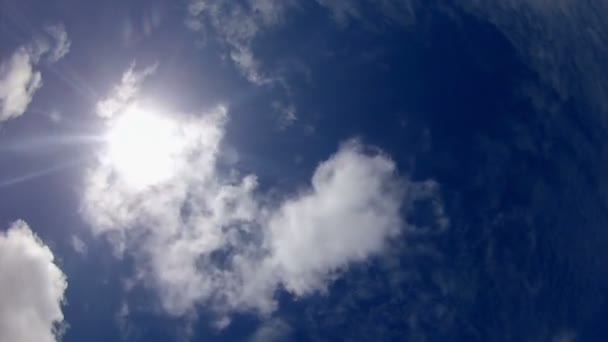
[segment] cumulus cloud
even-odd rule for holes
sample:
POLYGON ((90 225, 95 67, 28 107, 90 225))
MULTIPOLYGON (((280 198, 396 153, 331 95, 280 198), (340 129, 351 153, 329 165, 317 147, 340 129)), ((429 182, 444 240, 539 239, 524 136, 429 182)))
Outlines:
POLYGON ((36 68, 42 59, 48 62, 56 62, 68 53, 70 44, 67 34, 63 25, 59 24, 46 27, 47 36, 42 36, 36 37, 30 44, 19 47, 7 60, 0 62, 0 123, 7 120, 21 116, 25 112, 35 93, 42 85, 42 79, 41 74, 36 68))
POLYGON ((396 175, 395 165, 389 157, 380 153, 364 153, 364 147, 356 142, 352 141, 343 145, 338 152, 318 166, 312 178, 310 189, 302 194, 286 200, 277 211, 273 213, 268 223, 268 242, 271 253, 271 261, 285 287, 292 292, 299 295, 306 294, 322 288, 336 271, 345 267, 351 262, 363 261, 375 253, 382 250, 387 240, 399 234, 402 224, 399 212, 405 184, 396 175))
POLYGON ((124 179, 105 151, 100 151, 98 163, 88 171, 82 210, 95 233, 109 237, 119 253, 129 253, 136 261, 138 279, 157 290, 162 305, 170 314, 181 315, 195 312, 196 307, 203 304, 228 322, 227 317, 234 311, 255 311, 269 315, 278 306, 274 297, 277 290, 284 289, 298 297, 323 291, 353 263, 362 262, 383 252, 393 238, 402 233, 405 223, 401 213, 409 198, 419 196, 418 184, 398 174, 395 164, 387 154, 356 141, 345 142, 333 155, 318 165, 308 185, 301 188, 300 192, 277 199, 260 192, 256 175, 220 169, 221 143, 228 117, 226 107, 219 106, 210 112, 195 116, 167 114, 176 126, 177 138, 185 142, 179 155, 175 156, 173 174, 147 187, 133 189, 124 179))
POLYGON ((67 285, 66 277, 54 262, 54 256, 50 249, 33 233, 25 222, 17 221, 10 226, 6 232, 0 232, 0 290, 0 341, 39 342, 52 342, 57 340, 63 320, 62 303, 67 285))
POLYGON ((42 86, 42 80, 40 72, 34 69, 32 57, 25 48, 21 47, 13 54, 8 61, 5 61, 0 64, 0 122, 22 115, 31 101, 35 92, 42 86))

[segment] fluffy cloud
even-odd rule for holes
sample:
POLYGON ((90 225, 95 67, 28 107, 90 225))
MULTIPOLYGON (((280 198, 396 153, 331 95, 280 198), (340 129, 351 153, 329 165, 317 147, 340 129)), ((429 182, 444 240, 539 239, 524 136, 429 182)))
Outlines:
POLYGON ((31 101, 35 92, 42 86, 42 80, 40 72, 34 69, 32 57, 28 51, 22 47, 17 50, 8 61, 0 63, 0 122, 22 115, 31 101))
MULTIPOLYGON (((337 152, 318 165, 309 184, 298 193, 276 200, 259 191, 256 175, 242 175, 236 170, 222 170, 218 164, 227 115, 227 108, 219 105, 215 110, 195 117, 173 113, 166 115, 176 128, 176 138, 184 142, 180 153, 175 157, 171 176, 144 187, 131 187, 106 152, 100 150, 98 163, 88 171, 82 211, 95 233, 110 237, 119 253, 129 253, 136 260, 138 280, 157 289, 163 307, 171 314, 181 315, 195 312, 196 306, 202 304, 224 317, 232 312, 251 310, 267 314, 276 309, 275 292, 282 288, 297 296, 303 296, 326 289, 327 285, 354 263, 363 262, 383 251, 392 238, 400 234, 405 225, 402 213, 410 198, 429 194, 433 189, 409 191, 424 188, 426 183, 412 182, 398 174, 394 163, 388 155, 355 141, 344 143, 337 152)), ((141 105, 134 100, 126 107, 141 105)), ((121 111, 116 117, 129 114, 121 111)))
POLYGON ((17 221, 11 225, 7 231, 0 234, 0 290, 0 341, 39 342, 48 342, 57 341, 57 333, 63 320, 62 303, 67 284, 66 277, 54 262, 54 256, 50 250, 30 229, 24 221, 17 221))
POLYGON ((70 44, 67 34, 63 25, 59 25, 49 26, 45 29, 48 36, 40 36, 36 38, 29 44, 18 48, 7 61, 0 62, 0 122, 20 116, 25 112, 35 93, 42 85, 42 80, 41 73, 34 69, 42 59, 49 62, 56 62, 68 53, 70 44))
POLYGON ((337 153, 319 165, 313 175, 310 189, 303 194, 286 200, 277 211, 273 212, 268 223, 268 243, 270 247, 272 264, 275 266, 282 283, 293 293, 301 295, 321 288, 335 272, 345 267, 351 262, 363 261, 384 248, 387 239, 398 235, 402 224, 399 212, 405 184, 397 177, 394 164, 387 156, 377 153, 369 154, 364 152, 361 145, 352 141, 343 145, 337 153))

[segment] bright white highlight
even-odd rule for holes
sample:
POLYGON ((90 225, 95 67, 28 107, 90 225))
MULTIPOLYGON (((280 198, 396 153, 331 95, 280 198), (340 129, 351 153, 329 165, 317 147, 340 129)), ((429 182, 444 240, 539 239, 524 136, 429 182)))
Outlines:
POLYGON ((141 189, 170 179, 175 173, 177 159, 184 148, 185 142, 174 120, 169 119, 151 111, 142 108, 137 105, 132 105, 112 121, 107 136, 107 156, 111 165, 127 185, 137 189, 141 189))

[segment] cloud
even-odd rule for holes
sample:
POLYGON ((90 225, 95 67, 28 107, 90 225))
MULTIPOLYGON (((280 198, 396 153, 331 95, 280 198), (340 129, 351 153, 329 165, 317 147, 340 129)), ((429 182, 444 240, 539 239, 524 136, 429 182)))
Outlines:
POLYGON ((70 44, 67 34, 62 24, 47 26, 46 31, 50 37, 42 36, 36 37, 32 42, 17 49, 8 60, 0 62, 0 123, 7 120, 21 116, 26 110, 36 92, 42 85, 42 80, 41 73, 35 69, 40 61, 56 62, 67 54, 69 50, 70 44))
POLYGON ((186 21, 188 27, 207 36, 214 34, 217 40, 228 47, 230 58, 249 81, 256 84, 268 84, 276 81, 276 76, 268 74, 262 71, 261 64, 254 55, 252 45, 256 37, 265 30, 276 26, 282 22, 284 14, 288 8, 292 6, 292 1, 274 0, 250 0, 242 2, 223 0, 208 1, 204 0, 191 0, 189 8, 189 15, 186 21))
POLYGON ((355 19, 359 19, 361 17, 360 10, 360 6, 358 1, 341 0, 317 0, 318 4, 322 6, 327 8, 332 14, 332 15, 337 22, 342 25, 346 24, 351 18, 355 19))
POLYGON ((48 342, 57 341, 57 336, 63 322, 62 304, 67 284, 66 277, 54 262, 54 256, 50 249, 33 233, 25 222, 17 221, 10 226, 6 232, 0 233, 0 288, 0 341, 39 342, 48 342))
POLYGON ((289 127, 295 123, 298 119, 296 108, 292 103, 287 104, 277 101, 276 101, 271 104, 273 110, 278 113, 279 117, 278 120, 278 124, 280 129, 285 129, 289 127))
POLYGON ((70 51, 71 43, 68 37, 67 33, 63 24, 57 24, 55 25, 50 25, 46 27, 46 31, 52 38, 54 42, 53 46, 49 50, 48 59, 52 62, 56 62, 64 57, 70 51))
POLYGON ((100 101, 97 105, 97 115, 104 118, 111 118, 117 113, 125 109, 125 108, 139 93, 141 84, 147 77, 155 73, 157 67, 157 63, 140 70, 135 69, 135 63, 132 63, 128 70, 123 75, 120 84, 114 87, 111 93, 107 98, 100 101))
POLYGON ((288 337, 292 329, 286 322, 278 318, 274 318, 269 320, 265 322, 260 326, 249 340, 252 342, 268 342, 283 341, 288 340, 288 337))
POLYGON ((75 252, 76 252, 82 255, 86 255, 87 253, 87 246, 78 236, 74 235, 70 238, 70 243, 75 252))
POLYGON ((350 262, 361 262, 383 249, 388 239, 398 235, 403 224, 399 212, 405 184, 397 177, 394 163, 388 156, 378 153, 369 154, 364 152, 364 147, 355 141, 350 141, 342 146, 338 152, 318 166, 312 178, 310 189, 302 194, 286 200, 277 211, 273 213, 268 223, 268 242, 271 252, 271 261, 285 287, 295 294, 300 295, 322 289, 337 271, 346 268, 350 262))
POLYGON ((284 289, 297 297, 323 291, 353 263, 364 262, 383 252, 393 238, 402 233, 405 224, 401 213, 409 198, 419 196, 418 183, 399 175, 394 162, 385 153, 356 141, 345 142, 331 157, 318 165, 308 185, 302 187, 300 192, 276 199, 259 190, 257 178, 254 174, 241 174, 238 169, 225 170, 225 165, 220 166, 223 137, 228 116, 226 106, 217 106, 214 110, 196 116, 167 112, 166 117, 173 121, 184 144, 171 176, 148 187, 135 189, 128 186, 103 149, 99 152, 98 161, 88 172, 81 211, 95 234, 106 236, 113 242, 118 254, 127 253, 135 258, 138 281, 156 289, 162 306, 169 314, 178 315, 195 314, 197 306, 202 305, 216 313, 222 322, 229 322, 228 317, 232 312, 253 311, 265 314, 273 312, 277 306, 274 296, 279 289, 284 289))
POLYGON ((34 70, 33 59, 26 49, 22 47, 17 50, 8 61, 5 61, 0 64, 0 122, 20 116, 25 112, 35 93, 42 85, 42 79, 39 71, 34 70))
POLYGON ((340 26, 344 26, 353 21, 362 21, 369 25, 376 26, 377 18, 382 18, 381 22, 385 22, 388 18, 392 24, 401 25, 409 25, 416 19, 416 10, 419 0, 328 0, 317 0, 317 3, 328 10, 334 19, 340 26))

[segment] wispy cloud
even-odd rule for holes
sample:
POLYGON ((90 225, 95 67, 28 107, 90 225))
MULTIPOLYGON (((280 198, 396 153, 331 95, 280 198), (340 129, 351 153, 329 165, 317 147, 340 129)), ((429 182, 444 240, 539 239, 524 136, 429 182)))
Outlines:
POLYGON ((256 331, 250 339, 250 342, 268 342, 285 341, 289 335, 292 329, 290 325, 285 322, 285 321, 278 318, 273 318, 263 323, 256 331))
POLYGON ((189 15, 186 21, 188 27, 203 34, 207 39, 212 38, 227 46, 229 50, 229 55, 231 59, 249 81, 256 84, 269 84, 277 81, 277 76, 263 70, 262 65, 253 52, 253 42, 257 36, 266 30, 277 26, 283 21, 285 12, 293 5, 292 1, 272 0, 255 1, 251 0, 240 2, 225 0, 206 1, 202 0, 191 0, 189 8, 189 15))
POLYGON ((86 255, 88 250, 86 245, 82 239, 75 235, 73 235, 70 240, 70 243, 75 252, 76 252, 82 255, 86 255))
POLYGON ((108 97, 97 103, 97 115, 103 118, 110 118, 125 108, 139 93, 141 84, 146 78, 155 73, 158 64, 154 64, 139 70, 135 70, 136 64, 132 63, 128 70, 123 75, 120 83, 114 87, 112 91, 108 97))
POLYGON ((295 123, 298 119, 297 112, 295 105, 291 104, 292 103, 287 104, 277 101, 276 101, 271 104, 273 110, 278 114, 278 124, 280 129, 285 129, 289 127, 295 123))

